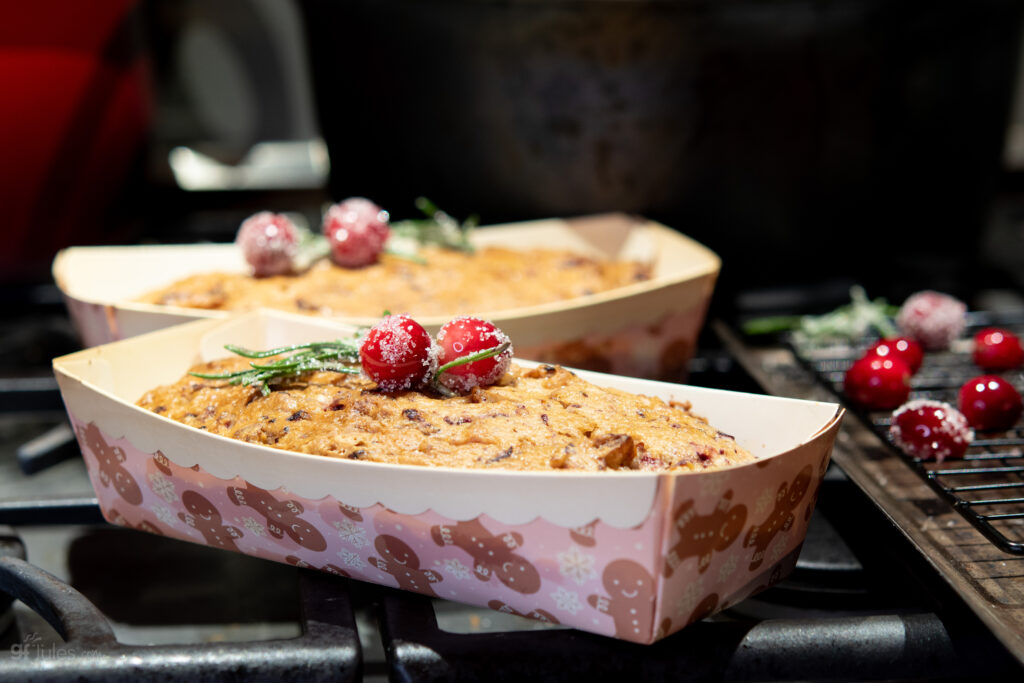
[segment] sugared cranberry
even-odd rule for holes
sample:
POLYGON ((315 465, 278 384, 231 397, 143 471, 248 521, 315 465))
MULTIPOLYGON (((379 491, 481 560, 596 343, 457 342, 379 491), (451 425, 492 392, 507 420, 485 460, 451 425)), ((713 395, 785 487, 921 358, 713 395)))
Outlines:
POLYGON ((244 258, 252 267, 254 276, 261 277, 288 273, 292 268, 293 260, 298 248, 298 231, 295 225, 287 216, 266 211, 252 215, 243 222, 237 234, 235 242, 241 248, 244 258))
POLYGON ((330 244, 332 261, 341 266, 353 268, 368 265, 377 260, 390 234, 389 215, 379 206, 367 199, 358 197, 347 199, 330 207, 323 217, 322 229, 330 244))
POLYGON ((935 460, 940 462, 948 458, 962 458, 974 436, 965 416, 947 403, 925 399, 907 402, 893 413, 889 434, 894 444, 904 452, 912 457, 935 460))
POLYGON ((981 375, 970 380, 963 384, 959 391, 958 400, 959 408, 973 428, 984 430, 1007 429, 1013 426, 1021 415, 1023 408, 1021 395, 1009 382, 997 375, 981 375))
POLYGON ((972 356, 974 363, 983 369, 994 371, 1014 369, 1021 366, 1024 361, 1024 349, 1019 338, 1014 334, 1006 330, 995 328, 987 328, 977 333, 973 339, 973 349, 972 356))
POLYGON ((886 358, 895 358, 903 361, 914 375, 919 370, 923 362, 924 354, 922 346, 909 337, 901 336, 892 338, 880 340, 874 344, 867 350, 866 354, 886 358))
MULTIPOLYGON (((448 322, 440 328, 437 337, 437 342, 440 349, 439 366, 473 353, 497 347, 509 341, 507 336, 490 322, 472 317, 458 317, 448 322)), ((513 352, 510 346, 497 355, 453 367, 443 372, 438 381, 449 389, 458 393, 466 393, 476 386, 484 386, 492 384, 499 380, 508 369, 513 352)))
POLYGON ((876 410, 885 410, 895 408, 907 400, 910 390, 910 369, 904 362, 898 359, 866 355, 855 361, 847 371, 844 378, 844 391, 851 400, 864 407, 876 410))
POLYGON ((927 290, 913 295, 906 300, 897 314, 896 322, 902 332, 920 342, 926 350, 939 350, 947 348, 964 330, 966 323, 966 305, 957 299, 944 293, 927 290))
POLYGON ((370 379, 377 383, 379 390, 390 393, 415 388, 421 385, 437 368, 437 348, 427 331, 417 322, 406 315, 387 315, 369 331, 360 348, 360 357, 362 369, 370 379))

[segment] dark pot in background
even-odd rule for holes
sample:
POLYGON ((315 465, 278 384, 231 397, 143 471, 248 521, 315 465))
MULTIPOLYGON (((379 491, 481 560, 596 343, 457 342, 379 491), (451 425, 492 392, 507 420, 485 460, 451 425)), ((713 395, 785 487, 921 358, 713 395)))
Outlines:
POLYGON ((304 0, 320 120, 332 159, 331 193, 338 198, 357 194, 373 197, 397 214, 412 213, 412 199, 423 194, 457 216, 478 212, 485 222, 618 210, 642 213, 664 221, 705 243, 724 256, 724 273, 749 284, 850 274, 866 284, 882 273, 891 286, 895 269, 914 283, 970 266, 1000 166, 1021 26, 1021 3, 1014 1, 759 0, 673 1, 304 0))

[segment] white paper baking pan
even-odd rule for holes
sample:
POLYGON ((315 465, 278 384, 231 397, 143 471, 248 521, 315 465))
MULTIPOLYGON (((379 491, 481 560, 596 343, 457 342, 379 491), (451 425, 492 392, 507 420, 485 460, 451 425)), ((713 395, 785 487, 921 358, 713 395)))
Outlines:
POLYGON ((147 389, 177 380, 195 363, 226 355, 225 342, 258 348, 342 337, 353 328, 329 321, 266 311, 222 320, 199 321, 56 358, 54 370, 105 518, 118 524, 272 560, 313 567, 357 579, 510 612, 640 643, 650 643, 777 582, 794 567, 843 412, 838 405, 699 388, 581 371, 580 375, 594 383, 691 403, 694 410, 755 454, 759 461, 730 469, 700 473, 602 472, 598 473, 481 471, 386 465, 292 453, 212 435, 134 406, 147 389))

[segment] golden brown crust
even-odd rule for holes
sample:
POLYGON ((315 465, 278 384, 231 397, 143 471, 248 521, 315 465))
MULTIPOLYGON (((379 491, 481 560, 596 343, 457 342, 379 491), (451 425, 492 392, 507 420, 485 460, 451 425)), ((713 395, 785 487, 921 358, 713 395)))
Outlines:
MULTIPOLYGON (((187 376, 176 383, 154 389, 141 398, 137 405, 191 426, 233 438, 283 449, 333 457, 399 464, 519 470, 605 470, 609 469, 704 471, 753 461, 753 456, 683 405, 596 386, 557 366, 541 366, 529 370, 515 365, 499 384, 474 390, 465 397, 443 398, 413 391, 389 395, 376 391, 373 382, 357 376, 314 372, 262 396, 258 389, 187 376)), ((196 372, 217 373, 244 367, 243 359, 227 359, 197 366, 196 372)))
POLYGON ((195 275, 143 296, 140 302, 194 308, 242 311, 263 307, 310 314, 377 317, 385 310, 407 312, 422 316, 467 314, 483 311, 495 311, 565 300, 608 290, 650 278, 650 266, 636 262, 599 260, 556 250, 518 250, 488 247, 471 254, 433 247, 423 247, 424 264, 384 253, 378 263, 359 269, 338 268, 324 259, 302 274, 255 278, 243 274, 209 273, 195 275))

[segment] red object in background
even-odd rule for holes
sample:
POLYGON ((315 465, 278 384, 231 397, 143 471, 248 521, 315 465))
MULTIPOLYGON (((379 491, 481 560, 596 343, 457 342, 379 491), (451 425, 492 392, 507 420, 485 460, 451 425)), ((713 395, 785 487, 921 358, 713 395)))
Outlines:
POLYGON ((994 371, 1014 369, 1024 364, 1024 350, 1018 337, 1009 331, 996 328, 987 328, 978 332, 973 339, 972 361, 984 370, 994 371))
POLYGON ((998 375, 982 375, 973 378, 963 384, 958 395, 959 408, 973 428, 983 430, 1010 429, 1020 417, 1024 409, 1021 396, 1013 385, 998 375))
POLYGON ((330 207, 323 216, 322 231, 329 241, 332 259, 339 267, 356 268, 368 265, 377 261, 390 234, 389 214, 378 205, 367 199, 359 197, 352 197, 330 207))
POLYGON ((948 348, 953 341, 958 338, 965 328, 967 307, 965 303, 947 294, 931 290, 925 290, 913 294, 905 300, 896 316, 896 323, 902 333, 916 340, 927 350, 940 350, 948 348))
POLYGON ((246 261, 252 268, 254 277, 262 277, 283 274, 291 271, 293 267, 293 260, 297 252, 300 239, 298 230, 293 221, 285 215, 262 210, 243 221, 236 236, 235 243, 240 247, 246 261))
POLYGON ((908 337, 902 336, 880 340, 872 345, 867 351, 865 355, 895 358, 903 361, 909 368, 912 374, 916 374, 923 363, 924 353, 922 347, 914 340, 908 337))
POLYGON ((889 434, 896 446, 912 457, 935 460, 941 462, 948 458, 962 458, 973 439, 974 435, 964 415, 947 403, 925 399, 919 399, 903 405, 893 413, 889 434))
POLYGON ((905 402, 909 396, 911 371, 907 365, 899 359, 865 355, 853 363, 844 376, 844 391, 851 400, 865 408, 875 410, 893 409, 905 402))
POLYGON ((4 212, 5 249, 0 250, 0 280, 22 279, 48 270, 49 263, 59 247, 103 241, 109 211, 145 143, 149 130, 152 110, 149 86, 149 67, 140 43, 135 0, 92 3, 69 0, 39 0, 29 3, 17 3, 5 9, 0 27, 0 88, 5 100, 0 112, 0 202, 4 212))

